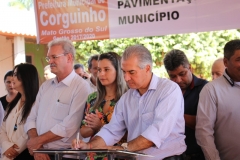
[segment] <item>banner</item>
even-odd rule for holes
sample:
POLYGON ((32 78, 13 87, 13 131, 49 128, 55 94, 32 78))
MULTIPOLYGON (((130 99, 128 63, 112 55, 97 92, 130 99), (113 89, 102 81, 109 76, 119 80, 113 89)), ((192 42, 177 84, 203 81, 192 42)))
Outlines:
POLYGON ((59 37, 66 37, 73 41, 80 41, 98 39, 105 39, 122 38, 148 36, 157 36, 162 35, 195 32, 231 29, 236 29, 240 28, 240 5, 239 0, 35 0, 35 11, 37 27, 37 43, 47 43, 52 40, 59 37))

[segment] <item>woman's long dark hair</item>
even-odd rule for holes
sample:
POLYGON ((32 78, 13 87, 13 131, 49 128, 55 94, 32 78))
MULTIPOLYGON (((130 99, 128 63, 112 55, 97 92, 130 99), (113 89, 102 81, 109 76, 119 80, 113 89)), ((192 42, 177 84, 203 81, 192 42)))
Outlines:
MULTIPOLYGON (((19 81, 21 81, 23 88, 23 89, 25 96, 25 105, 24 103, 21 115, 22 113, 22 118, 20 122, 21 123, 25 123, 28 116, 35 101, 39 88, 39 82, 38 73, 36 67, 31 64, 26 63, 23 63, 16 65, 13 70, 13 74, 16 69, 16 76, 19 81)), ((4 118, 4 122, 6 120, 13 109, 17 104, 20 98, 21 98, 21 94, 19 92, 16 97, 9 103, 6 110, 6 114, 4 118)))

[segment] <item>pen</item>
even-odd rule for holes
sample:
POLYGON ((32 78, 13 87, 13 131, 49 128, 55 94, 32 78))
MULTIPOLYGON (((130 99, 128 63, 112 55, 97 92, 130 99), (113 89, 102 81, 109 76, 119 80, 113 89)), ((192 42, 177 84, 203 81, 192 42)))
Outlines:
MULTIPOLYGON (((79 133, 78 131, 76 138, 76 144, 79 145, 79 133)), ((76 149, 78 149, 77 147, 76 149)))

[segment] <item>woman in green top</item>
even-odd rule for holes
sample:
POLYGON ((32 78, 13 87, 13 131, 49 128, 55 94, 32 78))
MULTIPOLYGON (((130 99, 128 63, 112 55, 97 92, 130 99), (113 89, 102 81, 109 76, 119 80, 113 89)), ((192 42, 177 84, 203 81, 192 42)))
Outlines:
MULTIPOLYGON (((85 109, 84 118, 81 125, 80 132, 83 137, 93 137, 101 128, 105 124, 109 123, 110 119, 111 119, 115 104, 120 98, 127 90, 128 88, 124 79, 123 74, 121 70, 121 57, 117 54, 113 52, 110 52, 99 55, 98 62, 97 88, 97 92, 95 92, 89 95, 88 98, 85 109)), ((106 158, 105 155, 99 155, 93 153, 88 156, 88 159, 102 159, 106 158)))

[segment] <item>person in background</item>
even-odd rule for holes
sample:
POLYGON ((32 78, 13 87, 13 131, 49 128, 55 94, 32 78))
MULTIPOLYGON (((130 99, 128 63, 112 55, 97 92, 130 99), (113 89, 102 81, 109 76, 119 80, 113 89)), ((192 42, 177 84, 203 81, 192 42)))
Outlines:
MULTIPOLYGON (((97 149, 102 148, 115 149, 129 151, 140 151, 146 154, 149 154, 155 157, 138 157, 138 160, 146 159, 144 160, 158 160, 162 159, 167 160, 182 160, 181 154, 185 151, 186 147, 184 140, 185 139, 184 130, 184 119, 183 115, 184 109, 184 100, 179 86, 175 83, 167 79, 160 78, 152 73, 152 59, 151 54, 148 49, 141 45, 135 45, 127 48, 124 52, 121 61, 121 68, 123 72, 125 81, 130 89, 124 94, 121 97, 116 105, 110 122, 102 127, 98 133, 87 143, 81 140, 77 144, 75 139, 72 143, 73 148, 88 149, 97 149), (124 143, 120 146, 112 146, 116 143, 119 142, 126 132, 128 132, 127 143, 124 143)), ((103 83, 104 77, 101 82, 103 83)))
POLYGON ((56 77, 57 76, 53 73, 51 71, 50 65, 46 65, 48 66, 45 66, 44 71, 44 76, 46 80, 48 80, 56 77))
POLYGON ((75 64, 74 67, 75 72, 84 79, 88 79, 89 77, 89 76, 85 71, 84 66, 81 64, 75 64))
MULTIPOLYGON (((104 124, 108 124, 111 119, 115 106, 117 102, 120 98, 128 89, 121 70, 121 57, 117 54, 113 52, 109 52, 100 55, 98 62, 97 85, 97 91, 89 95, 85 108, 84 120, 82 122, 80 130, 81 135, 85 138, 89 137, 93 137, 101 128, 104 124)), ((107 156, 102 154, 101 155, 97 154, 92 154, 87 158, 92 159, 102 159, 107 156)))
POLYGON ((240 129, 239 125, 240 119, 240 57, 240 39, 236 40, 232 40, 226 43, 224 47, 224 64, 226 67, 224 74, 220 77, 211 82, 204 86, 200 94, 198 106, 197 116, 196 133, 197 142, 201 147, 207 160, 240 160, 240 144, 238 140, 238 136, 240 135, 240 129))
POLYGON ((4 116, 4 111, 1 101, 0 102, 0 126, 1 126, 4 116))
POLYGON ((215 60, 212 66, 211 73, 212 77, 212 81, 213 80, 223 75, 223 74, 225 70, 225 66, 223 60, 223 58, 218 58, 220 59, 215 60))
POLYGON ((4 82, 6 89, 7 93, 8 94, 0 98, 0 100, 4 109, 5 111, 7 106, 14 98, 15 98, 18 92, 13 88, 13 84, 12 79, 13 79, 12 74, 13 76, 13 71, 9 71, 5 74, 4 78, 4 82))
MULTIPOLYGON (((1 127, 4 116, 4 111, 1 101, 0 102, 0 125, 1 127)), ((0 159, 1 157, 1 152, 2 154, 1 149, 1 145, 0 148, 0 159)))
POLYGON ((203 160, 205 159, 202 151, 200 146, 197 144, 195 134, 196 116, 199 97, 199 94, 201 90, 207 82, 207 81, 196 77, 191 71, 191 66, 184 52, 180 50, 174 49, 173 49, 165 55, 164 60, 164 65, 169 76, 170 80, 177 83, 181 89, 184 99, 184 108, 185 130, 185 136, 186 134, 185 142, 187 146, 187 149, 183 155, 185 160, 203 160))
POLYGON ((11 101, 7 107, 6 112, 2 125, 0 129, 0 145, 2 149, 2 160, 8 160, 12 159, 19 160, 33 160, 34 158, 29 153, 27 147, 27 143, 28 137, 24 129, 24 125, 33 105, 34 104, 39 87, 39 82, 37 70, 32 64, 22 63, 15 66, 13 70, 13 86, 18 92, 15 98, 11 101))
POLYGON ((91 75, 89 79, 88 77, 87 80, 89 83, 94 93, 95 90, 96 92, 97 90, 96 84, 97 82, 97 78, 98 68, 97 70, 98 64, 98 56, 100 55, 94 55, 90 57, 88 61, 88 70, 91 75))
MULTIPOLYGON (((50 64, 51 72, 55 74, 57 77, 44 82, 40 88, 34 105, 27 119, 25 126, 25 132, 29 135, 29 139, 27 145, 30 153, 33 154, 33 150, 41 148, 48 149, 64 149, 71 148, 71 142, 73 138, 76 138, 77 132, 79 132, 80 123, 82 119, 86 100, 91 91, 91 90, 87 82, 74 72, 73 67, 74 59, 76 51, 72 42, 66 38, 57 38, 48 43, 48 51, 46 61, 50 64)), ((38 153, 34 153, 35 160, 54 160, 54 155, 50 155, 38 153)), ((70 159, 76 159, 77 157, 72 156, 68 157, 63 156, 63 160, 70 159)))

